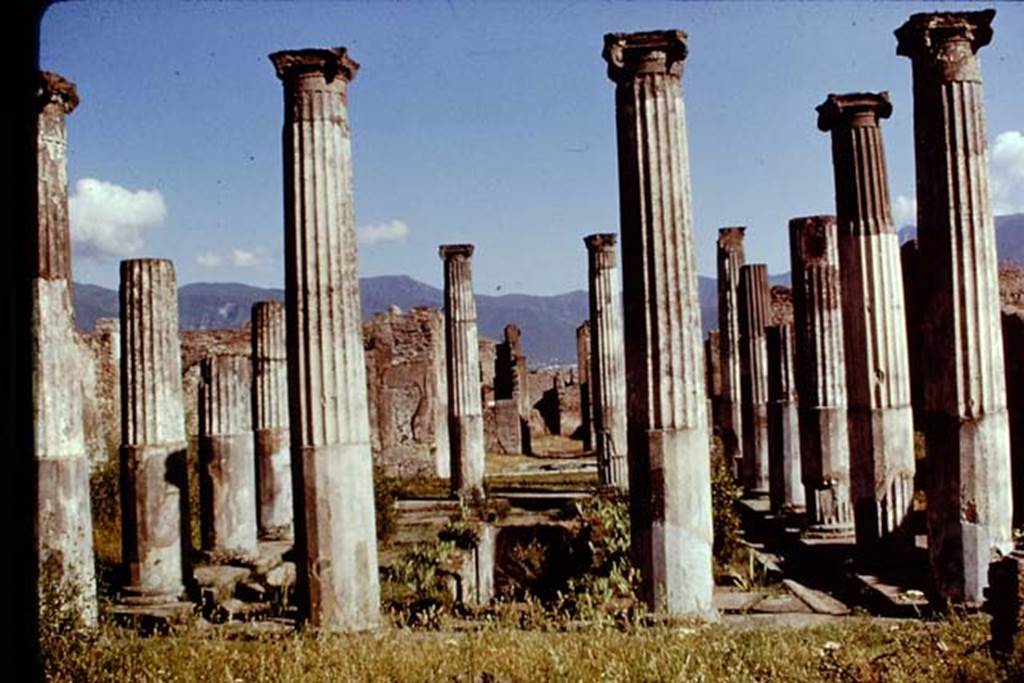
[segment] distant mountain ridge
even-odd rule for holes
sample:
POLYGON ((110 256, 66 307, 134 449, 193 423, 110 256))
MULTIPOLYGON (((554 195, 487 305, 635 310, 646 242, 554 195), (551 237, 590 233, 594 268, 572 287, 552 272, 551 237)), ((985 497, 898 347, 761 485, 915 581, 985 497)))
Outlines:
MULTIPOLYGON (((530 365, 571 364, 576 362, 575 328, 589 316, 587 293, 581 289, 563 294, 548 296, 509 294, 498 296, 477 294, 478 322, 481 336, 497 340, 501 338, 504 326, 512 321, 523 331, 522 343, 530 365)), ((192 283, 179 288, 179 314, 181 329, 238 328, 248 320, 252 303, 263 300, 284 300, 282 289, 261 288, 235 283, 192 283)), ((441 308, 443 304, 443 291, 403 275, 361 278, 360 282, 363 318, 385 310, 393 305, 405 310, 418 306, 441 308)), ((116 291, 90 284, 76 283, 74 287, 76 317, 79 328, 90 330, 97 318, 118 316, 118 296, 116 291)), ((1024 262, 1024 214, 996 217, 997 243, 1000 259, 1024 262)), ((717 286, 715 278, 698 276, 698 292, 704 331, 717 328, 717 286)), ((789 285, 789 273, 770 276, 771 284, 789 285)), ((900 230, 901 242, 913 235, 913 227, 900 230)))

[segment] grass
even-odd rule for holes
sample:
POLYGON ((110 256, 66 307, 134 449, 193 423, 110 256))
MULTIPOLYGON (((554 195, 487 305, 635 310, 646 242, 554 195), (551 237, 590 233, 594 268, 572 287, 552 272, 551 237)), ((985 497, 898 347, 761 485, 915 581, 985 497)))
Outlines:
POLYGON ((70 648, 62 658, 49 660, 51 680, 223 681, 334 680, 384 681, 695 680, 728 681, 1011 681, 1015 667, 1024 662, 998 663, 986 652, 987 624, 982 616, 938 622, 883 623, 857 618, 841 624, 803 630, 768 629, 736 630, 720 625, 630 627, 620 628, 581 625, 574 631, 521 630, 503 622, 485 622, 473 630, 427 631, 387 627, 372 633, 316 637, 308 633, 252 637, 228 637, 221 629, 189 630, 174 636, 142 637, 107 625, 84 647, 70 648))

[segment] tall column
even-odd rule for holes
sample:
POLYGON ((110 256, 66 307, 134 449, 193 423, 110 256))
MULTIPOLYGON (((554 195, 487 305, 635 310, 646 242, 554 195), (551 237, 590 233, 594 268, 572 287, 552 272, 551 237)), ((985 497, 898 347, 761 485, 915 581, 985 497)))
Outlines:
POLYGON ((801 468, 804 487, 809 536, 851 536, 854 532, 854 523, 851 490, 845 358, 837 227, 835 216, 820 215, 794 218, 789 223, 791 266, 800 429, 801 468))
POLYGON ((769 493, 768 436, 767 412, 768 396, 768 367, 765 329, 770 311, 770 288, 765 264, 746 264, 740 268, 738 305, 739 309, 739 338, 741 377, 741 393, 743 436, 743 457, 741 465, 742 483, 748 495, 763 496, 769 493))
POLYGON ((347 108, 347 87, 359 67, 342 47, 279 52, 269 55, 284 86, 285 120, 283 131, 285 200, 285 278, 291 450, 299 603, 313 627, 327 631, 363 630, 379 623, 379 590, 372 465, 352 196, 351 142, 347 108))
POLYGON ((692 238, 692 214, 681 76, 687 51, 686 34, 680 30, 665 31, 605 35, 603 56, 608 62, 608 76, 615 82, 621 231, 624 278, 624 311, 631 532, 631 550, 642 579, 640 594, 650 609, 676 615, 712 614, 712 540, 710 464, 702 354, 702 336, 692 238))
POLYGON ((620 315, 621 295, 615 250, 616 234, 593 234, 584 238, 588 253, 589 311, 591 326, 591 359, 590 380, 592 389, 594 422, 599 479, 601 485, 614 487, 624 490, 628 489, 627 438, 625 367, 622 320, 620 315))
POLYGON ((453 493, 464 495, 483 492, 484 468, 484 438, 480 388, 479 354, 475 299, 472 288, 471 258, 474 250, 473 244, 441 245, 439 253, 444 262, 445 321, 449 419, 449 436, 452 460, 451 469, 451 488, 453 493))
POLYGON ((925 430, 931 485, 928 490, 929 548, 937 586, 943 598, 972 605, 982 602, 987 568, 993 549, 1006 554, 1012 547, 1009 436, 1000 319, 998 269, 988 176, 988 160, 980 62, 976 52, 991 41, 994 10, 913 15, 896 33, 899 53, 912 59, 918 215, 918 248, 922 270, 918 290, 922 306, 922 362, 929 371, 924 378, 925 430))
POLYGON ((1005 306, 1002 312, 1002 330, 1005 355, 1004 361, 1007 392, 1007 411, 1009 416, 1011 452, 1011 479, 1013 522, 1014 529, 1024 526, 1024 309, 1005 306))
POLYGON ((578 385, 580 393, 580 404, 584 452, 590 452, 594 450, 596 441, 594 431, 592 392, 592 386, 590 378, 591 356, 592 351, 590 323, 588 319, 576 328, 578 385))
POLYGON ((767 326, 766 331, 766 343, 768 366, 768 404, 770 505, 773 512, 803 512, 805 508, 805 494, 801 479, 801 461, 799 437, 799 421, 797 405, 797 392, 794 367, 793 328, 791 324, 767 326))
MULTIPOLYGON (((906 325, 908 344, 908 359, 911 393, 911 403, 913 412, 915 429, 923 429, 924 398, 923 393, 924 372, 919 346, 908 341, 921 338, 921 303, 917 295, 918 271, 918 254, 917 241, 912 239, 900 246, 900 257, 906 312, 906 325)), ((920 480, 920 471, 917 476, 920 480)))
POLYGON ((251 312, 252 380, 252 414, 257 474, 257 513, 259 538, 268 540, 289 539, 293 537, 293 510, 288 403, 288 385, 285 306, 283 302, 263 301, 253 304, 251 312))
POLYGON ((214 560, 253 559, 257 546, 256 486, 254 436, 252 432, 251 381, 251 361, 247 356, 226 354, 209 356, 201 360, 198 411, 199 433, 199 472, 202 549, 214 560))
POLYGON ((913 541, 906 533, 905 522, 912 504, 915 461, 904 302, 898 239, 892 222, 883 145, 879 120, 890 116, 892 109, 887 92, 831 95, 817 108, 819 130, 831 132, 840 258, 852 476, 856 539, 863 552, 875 552, 879 542, 898 539, 901 544, 913 541))
POLYGON ((720 336, 719 345, 722 383, 721 387, 723 423, 721 427, 723 444, 727 461, 734 464, 738 473, 741 469, 743 438, 739 316, 739 286, 740 268, 745 264, 744 245, 744 234, 746 227, 736 227, 720 228, 717 243, 718 326, 720 336))
POLYGON ((719 353, 720 335, 718 330, 709 330, 704 342, 705 376, 705 383, 709 416, 709 428, 713 434, 717 426, 720 439, 722 432, 722 425, 724 421, 721 400, 721 392, 722 376, 720 363, 721 359, 719 353))
POLYGON ((191 546, 188 510, 187 455, 178 328, 178 302, 172 261, 159 259, 133 259, 120 262, 121 386, 122 443, 120 456, 123 559, 127 569, 128 585, 122 589, 126 602, 155 604, 175 602, 183 591, 183 571, 191 546))
MULTIPOLYGON (((76 336, 73 314, 66 162, 67 150, 65 117, 79 104, 75 86, 57 74, 40 71, 36 94, 37 126, 37 183, 38 205, 34 260, 31 266, 31 302, 32 406, 36 478, 35 537, 40 583, 45 605, 61 594, 47 596, 44 591, 70 591, 75 597, 75 605, 69 605, 87 626, 97 623, 96 588, 93 553, 88 459, 83 422, 83 395, 78 378, 76 336)), ((54 615, 41 615, 49 619, 59 618, 54 615)))

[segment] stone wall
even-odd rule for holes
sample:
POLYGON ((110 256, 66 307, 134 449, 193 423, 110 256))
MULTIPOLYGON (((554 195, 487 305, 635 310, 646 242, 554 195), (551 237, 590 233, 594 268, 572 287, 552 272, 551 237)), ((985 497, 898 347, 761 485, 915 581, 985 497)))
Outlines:
POLYGON ((415 308, 404 314, 395 309, 373 316, 363 324, 372 443, 375 461, 391 476, 403 478, 419 476, 448 476, 449 458, 447 420, 447 387, 445 367, 443 313, 432 308, 415 308))

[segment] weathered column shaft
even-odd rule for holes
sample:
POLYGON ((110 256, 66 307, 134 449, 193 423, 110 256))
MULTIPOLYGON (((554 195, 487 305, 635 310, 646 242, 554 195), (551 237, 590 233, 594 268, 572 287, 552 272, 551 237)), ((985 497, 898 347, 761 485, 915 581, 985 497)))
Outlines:
POLYGON ((804 485, 809 535, 850 535, 854 533, 850 472, 850 457, 847 412, 846 374, 837 229, 835 216, 809 216, 792 219, 789 224, 797 377, 799 403, 801 466, 804 485))
POLYGON ((718 330, 709 330, 704 342, 705 374, 705 383, 709 415, 709 429, 713 434, 717 427, 721 439, 722 426, 727 418, 723 417, 721 395, 722 375, 720 363, 721 359, 719 351, 720 337, 718 330))
POLYGON ((595 234, 584 238, 588 253, 589 310, 591 329, 591 358, 590 381, 592 389, 594 422, 599 479, 600 484, 626 490, 628 485, 626 395, 624 343, 620 307, 621 295, 615 251, 616 234, 595 234))
POLYGON ((285 277, 291 448, 299 597, 304 614, 316 628, 335 631, 367 629, 379 622, 379 591, 371 451, 353 212, 350 132, 347 108, 347 87, 358 67, 343 47, 279 52, 270 55, 285 92, 285 121, 283 131, 285 203, 285 277))
POLYGON ((251 313, 252 381, 252 409, 257 475, 257 511, 259 537, 268 540, 293 538, 293 508, 289 425, 286 326, 285 305, 281 302, 264 301, 253 303, 251 313))
POLYGON ((1018 528, 1024 526, 1024 309, 1008 307, 1003 308, 1002 319, 1002 327, 1005 355, 1005 369, 1007 392, 1007 408, 1010 426, 1013 527, 1018 528))
POLYGON ((749 495, 767 495, 769 491, 768 434, 767 414, 768 394, 768 367, 765 329, 770 311, 770 288, 765 264, 749 264, 741 266, 738 291, 742 418, 743 432, 743 457, 741 465, 742 484, 749 495))
POLYGON ((594 450, 596 441, 594 431, 592 392, 592 386, 590 376, 592 345, 590 324, 588 319, 576 328, 578 385, 580 393, 580 405, 584 451, 589 452, 594 450))
POLYGON ((879 119, 892 114, 888 94, 857 93, 846 95, 830 95, 818 109, 820 130, 831 131, 841 274, 853 496, 857 543, 864 551, 878 551, 878 542, 898 534, 902 543, 912 542, 903 527, 912 504, 915 464, 904 302, 898 239, 892 222, 884 153, 879 119))
MULTIPOLYGON (((83 396, 78 371, 78 360, 71 294, 70 230, 68 214, 66 116, 79 104, 75 86, 54 73, 40 72, 36 94, 37 120, 37 180, 38 204, 35 261, 31 266, 32 410, 37 491, 35 529, 40 588, 44 607, 66 590, 76 597, 75 611, 85 625, 94 625, 97 619, 96 586, 93 553, 88 459, 83 421, 83 396), (59 591, 54 595, 45 595, 45 591, 59 591)), ((58 619, 57 615, 39 615, 45 619, 58 619)))
POLYGON ((632 554, 642 577, 641 594, 650 609, 675 614, 711 614, 713 581, 711 566, 712 534, 709 450, 696 267, 692 241, 692 215, 681 74, 687 52, 685 32, 675 31, 605 35, 604 53, 610 78, 615 81, 621 230, 624 277, 624 314, 632 554))
POLYGON ((471 260, 473 245, 442 245, 439 252, 444 264, 445 321, 449 419, 449 436, 452 459, 451 470, 452 492, 468 495, 475 491, 482 494, 484 475, 484 438, 480 386, 478 336, 475 299, 472 288, 471 260))
MULTIPOLYGON (((921 325, 922 315, 921 302, 917 294, 917 286, 919 274, 919 257, 916 239, 912 239, 900 246, 900 257, 905 304, 905 313, 908 344, 908 362, 910 382, 911 402, 914 419, 915 430, 919 429, 923 430, 924 412, 924 381, 925 369, 922 362, 919 344, 910 343, 911 340, 921 339, 922 331, 921 325)), ((920 471, 917 476, 921 480, 920 471)))
POLYGON ((994 10, 913 15, 897 32, 898 53, 912 59, 919 256, 922 265, 918 290, 922 308, 921 357, 928 372, 924 378, 925 430, 931 485, 928 492, 929 547, 936 584, 943 598, 972 605, 982 602, 992 548, 1006 554, 1012 546, 1012 506, 1010 488, 1010 448, 1000 318, 998 268, 988 175, 988 159, 980 62, 976 52, 991 41, 994 10))
POLYGON ((255 554, 257 541, 256 490, 256 462, 252 427, 251 382, 251 362, 248 357, 239 355, 216 355, 202 359, 200 366, 201 379, 198 396, 201 533, 203 550, 216 560, 251 557, 255 554))
POLYGON ((121 406, 122 425, 121 466, 122 543, 129 584, 123 589, 128 602, 174 602, 183 591, 183 570, 191 545, 188 511, 187 450, 183 405, 180 349, 178 331, 178 305, 173 263, 159 259, 134 259, 120 262, 121 406))
POLYGON ((768 408, 770 502, 772 511, 803 511, 805 507, 805 494, 801 478, 801 463, 796 381, 794 367, 793 328, 791 324, 767 326, 766 331, 766 343, 769 372, 768 380, 769 398, 768 408))
POLYGON ((739 311, 739 287, 740 269, 745 263, 744 246, 743 242, 745 227, 720 228, 717 245, 718 328, 720 336, 719 347, 722 380, 721 397, 723 421, 720 427, 727 460, 735 464, 738 472, 742 465, 743 438, 739 311))

